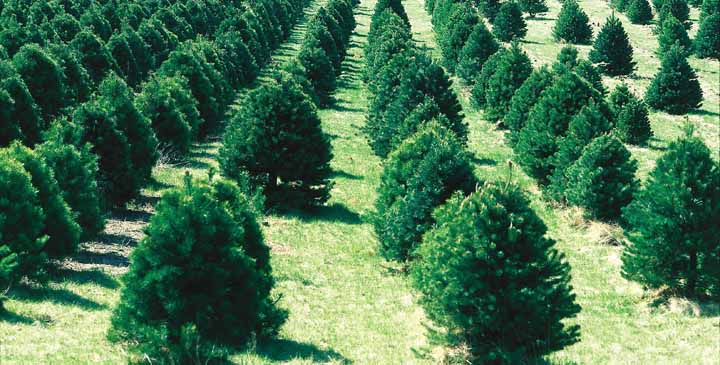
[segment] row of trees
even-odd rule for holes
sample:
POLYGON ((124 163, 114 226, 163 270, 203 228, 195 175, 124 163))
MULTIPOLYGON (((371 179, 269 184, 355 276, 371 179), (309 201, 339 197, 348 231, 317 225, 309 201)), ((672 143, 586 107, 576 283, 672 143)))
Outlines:
POLYGON ((385 158, 373 224, 380 243, 380 252, 385 258, 409 263, 414 285, 423 294, 421 301, 430 319, 449 330, 453 341, 462 341, 470 346, 474 360, 483 363, 524 363, 578 341, 579 328, 561 323, 579 312, 569 281, 569 266, 553 247, 555 242, 545 237, 546 227, 530 208, 526 197, 512 184, 482 184, 474 174, 471 155, 466 148, 467 131, 456 96, 443 69, 421 50, 414 46, 408 21, 400 1, 378 1, 373 17, 366 50, 366 77, 371 96, 366 133, 375 153, 385 158))
POLYGON ((273 80, 251 91, 240 100, 225 132, 219 155, 220 166, 224 175, 242 183, 244 181, 263 190, 269 207, 293 208, 319 207, 329 199, 332 186, 330 178, 332 153, 329 138, 322 130, 316 108, 328 104, 349 45, 350 36, 356 26, 353 11, 358 2, 354 0, 331 0, 310 20, 305 37, 297 57, 277 70, 273 80))
POLYGON ((164 145, 179 153, 186 152, 192 139, 211 132, 220 125, 225 109, 235 89, 251 82, 257 73, 257 66, 267 62, 262 56, 278 45, 302 13, 304 5, 283 0, 257 0, 249 7, 218 2, 190 0, 163 6, 147 2, 116 2, 80 4, 72 2, 13 2, 4 5, 0 16, 7 25, 0 36, 3 59, 0 63, 0 102, 4 105, 0 118, 3 155, 2 195, 22 199, 3 206, 0 212, 3 222, 0 226, 0 285, 4 288, 24 277, 42 282, 50 261, 73 254, 80 240, 92 239, 103 230, 106 210, 122 206, 139 195, 141 187, 150 181, 152 170, 164 145), (131 39, 132 48, 119 47, 113 39, 131 39), (12 223, 15 218, 32 224, 12 223), (128 16, 114 19, 116 13, 128 16))

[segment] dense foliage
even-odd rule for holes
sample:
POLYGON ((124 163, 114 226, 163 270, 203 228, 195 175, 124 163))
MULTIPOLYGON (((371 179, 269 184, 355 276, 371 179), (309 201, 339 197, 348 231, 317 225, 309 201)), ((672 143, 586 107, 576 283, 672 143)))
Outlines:
POLYGON ((684 114, 691 110, 698 108, 702 103, 703 97, 703 93, 695 72, 688 62, 685 55, 685 50, 678 44, 674 44, 663 57, 660 70, 651 82, 645 94, 645 100, 651 108, 665 111, 672 114, 684 114))
POLYGON ((562 7, 553 28, 553 37, 558 41, 563 41, 576 44, 585 44, 590 42, 593 33, 589 23, 589 19, 586 13, 580 7, 576 0, 566 0, 562 2, 562 7))
POLYGON ((589 54, 589 60, 594 63, 599 64, 599 68, 609 75, 614 76, 631 74, 636 66, 633 60, 633 50, 626 33, 619 19, 612 15, 606 22, 596 37, 593 48, 589 54))

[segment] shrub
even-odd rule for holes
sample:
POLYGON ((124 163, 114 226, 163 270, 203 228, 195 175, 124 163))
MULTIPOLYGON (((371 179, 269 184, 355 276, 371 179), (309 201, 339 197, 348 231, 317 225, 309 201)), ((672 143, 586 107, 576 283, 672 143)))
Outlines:
POLYGON ((663 156, 659 158, 646 183, 635 199, 624 211, 623 217, 628 221, 628 237, 630 242, 623 253, 623 276, 653 289, 665 287, 690 297, 720 297, 720 259, 717 242, 720 231, 717 223, 720 219, 720 165, 712 160, 710 150, 701 140, 688 134, 685 138, 672 142, 663 156))
POLYGON ((263 185, 270 206, 309 207, 321 205, 328 200, 332 184, 329 177, 331 171, 329 163, 332 157, 331 146, 328 138, 322 131, 316 109, 302 89, 292 78, 287 77, 277 82, 271 82, 252 91, 242 100, 238 109, 232 117, 225 133, 220 151, 220 165, 224 175, 236 180, 241 178, 240 172, 247 171, 256 184, 263 185))
POLYGON ((484 63, 499 49, 499 45, 484 23, 479 22, 474 28, 460 52, 456 72, 460 78, 469 84, 473 83, 482 70, 484 63))
POLYGON ((376 202, 377 214, 373 220, 374 228, 380 244, 380 252, 386 259, 404 261, 412 258, 414 249, 419 243, 423 233, 429 229, 434 222, 431 215, 433 209, 443 203, 454 192, 459 190, 470 194, 475 188, 478 180, 474 177, 469 154, 454 134, 448 129, 436 122, 431 122, 420 128, 418 132, 407 139, 389 156, 384 166, 376 202))
POLYGON ((566 70, 559 75, 551 86, 546 89, 530 112, 525 127, 521 129, 514 149, 518 162, 529 175, 537 179, 540 184, 547 184, 553 172, 551 158, 557 151, 558 138, 565 135, 569 124, 575 114, 585 106, 590 98, 599 99, 600 95, 591 85, 575 74, 566 70))
POLYGON ((662 110, 672 114, 683 114, 693 109, 700 107, 703 97, 701 88, 695 72, 685 58, 684 51, 680 45, 676 44, 670 48, 663 58, 660 71, 655 76, 648 88, 645 96, 645 100, 651 108, 662 110))
POLYGON ((536 15, 544 13, 549 10, 544 0, 519 0, 518 2, 523 12, 527 13, 531 18, 535 18, 536 15))
POLYGON ((72 254, 76 251, 79 242, 80 228, 74 220, 71 210, 63 199, 60 189, 52 171, 41 157, 32 150, 16 142, 0 153, 1 158, 14 160, 20 163, 30 176, 32 184, 37 192, 37 200, 44 214, 43 231, 40 233, 48 238, 42 250, 51 258, 62 258, 72 254))
MULTIPOLYGON (((0 236, 2 240, 0 247, 0 286, 4 290, 9 287, 12 283, 25 276, 41 279, 44 275, 44 271, 47 255, 43 250, 47 237, 43 236, 45 215, 39 201, 37 189, 33 187, 30 173, 26 171, 21 163, 13 159, 0 158, 0 192, 4 198, 0 200, 0 236)), ((1 304, 2 296, 0 296, 0 308, 1 304)))
POLYGON ((615 133, 618 138, 624 142, 636 145, 644 145, 653 135, 648 117, 648 111, 644 102, 640 100, 630 92, 626 84, 622 84, 617 86, 610 96, 610 106, 613 112, 615 123, 615 133))
POLYGON ((567 183, 565 194, 569 203, 583 207, 587 215, 594 218, 613 221, 619 219, 621 215, 621 209, 631 202, 634 194, 639 185, 635 175, 637 168, 637 162, 631 158, 630 153, 617 138, 607 135, 596 138, 584 148, 581 157, 566 170, 565 175, 567 183))
POLYGON ((13 56, 13 62, 18 73, 22 77, 30 92, 42 112, 43 118, 49 120, 58 113, 65 104, 65 86, 63 83, 63 74, 61 69, 52 57, 43 49, 36 44, 26 44, 13 56))
POLYGON ((525 125, 530 111, 538 101, 542 94, 554 81, 554 74, 546 67, 542 67, 534 70, 517 90, 512 97, 509 108, 503 119, 503 125, 510 131, 506 136, 510 145, 514 145, 517 141, 518 135, 520 131, 525 125))
POLYGON ((36 150, 52 171, 60 189, 62 197, 73 212, 75 219, 81 229, 81 241, 93 240, 104 228, 105 222, 101 205, 97 181, 98 171, 98 157, 91 152, 92 145, 87 144, 83 145, 80 141, 82 129, 66 120, 57 120, 45 135, 45 142, 37 146, 36 150))
POLYGON ((593 48, 589 54, 589 60, 594 63, 599 64, 599 68, 605 73, 612 76, 625 75, 631 74, 636 66, 633 60, 633 50, 622 24, 618 18, 612 15, 606 22, 597 36, 595 40, 593 48))
POLYGON ((573 317, 580 311, 570 284, 570 266, 564 259, 564 255, 553 248, 555 241, 546 237, 547 227, 531 208, 527 199, 516 186, 487 185, 467 198, 456 195, 434 212, 435 227, 426 234, 418 251, 418 259, 412 269, 413 284, 423 295, 420 300, 430 319, 454 333, 471 348, 474 363, 534 363, 542 356, 579 341, 579 325, 564 325, 562 320, 573 317))
POLYGON ((701 58, 709 58, 720 59, 720 14, 716 13, 703 18, 705 19, 701 23, 694 42, 694 46, 696 55, 701 58))
POLYGON ((198 135, 199 126, 202 122, 197 106, 197 101, 191 93, 186 78, 179 76, 170 77, 156 76, 143 85, 142 91, 135 100, 138 108, 144 116, 148 118, 160 145, 169 147, 173 151, 183 155, 187 153, 194 137, 198 135))
POLYGON ((647 0, 631 0, 630 4, 626 10, 626 14, 628 18, 632 23, 637 24, 648 24, 653 18, 653 14, 650 5, 647 0))
POLYGON ((225 355, 221 349, 226 346, 235 347, 246 344, 254 332, 259 336, 276 333, 286 315, 275 307, 269 296, 273 281, 268 260, 269 250, 265 244, 254 212, 248 200, 235 185, 223 181, 211 183, 191 182, 188 175, 184 186, 165 193, 147 229, 147 235, 133 252, 130 270, 123 278, 125 284, 120 303, 113 313, 109 339, 129 341, 134 351, 153 359, 178 363, 194 363, 225 355))
POLYGON ((493 34, 501 40, 505 42, 509 42, 515 39, 520 39, 524 38, 527 32, 527 26, 523 18, 521 7, 515 2, 506 2, 501 6, 497 15, 493 23, 493 34))
POLYGON ((83 30, 70 42, 70 46, 78 53, 81 62, 94 82, 99 83, 109 71, 118 69, 117 64, 105 47, 100 39, 99 39, 91 32, 87 30, 83 30))
POLYGON ((298 59, 307 73, 307 77, 310 81, 321 106, 327 106, 331 104, 332 100, 332 92, 336 87, 336 74, 331 61, 316 39, 312 38, 313 40, 306 39, 301 48, 298 54, 298 59))
POLYGON ((450 72, 453 72, 458 64, 460 53, 466 43, 474 28, 479 22, 476 12, 468 3, 458 3, 453 6, 453 10, 446 22, 438 34, 438 42, 443 54, 443 61, 450 72))
POLYGON ((528 56, 517 43, 513 43, 512 47, 504 55, 497 64, 495 71, 488 81, 485 98, 487 105, 484 112, 485 118, 491 121, 497 121, 502 119, 510 108, 511 100, 517 90, 529 76, 533 69, 532 64, 528 56))
POLYGON ((659 46, 656 51, 659 56, 665 55, 673 45, 678 44, 682 47, 683 51, 686 56, 692 54, 692 43, 685 28, 677 19, 672 16, 666 17, 661 26, 661 29, 658 35, 658 42, 659 46))
POLYGON ((0 88, 6 92, 13 99, 12 108, 5 110, 9 117, 9 121, 4 124, 13 124, 19 126, 22 133, 23 142, 27 145, 33 145, 39 141, 41 131, 45 129, 45 124, 42 119, 40 111, 29 91, 27 86, 15 69, 11 62, 5 61, 0 61, 0 88))
POLYGON ((133 170, 130 145, 126 137, 118 127, 115 117, 109 112, 107 108, 94 99, 79 106, 74 112, 72 117, 72 121, 83 128, 81 143, 91 143, 93 153, 99 156, 99 165, 98 186, 102 194, 105 203, 111 207, 121 207, 139 195, 140 185, 140 180, 133 170))
POLYGON ((562 7, 554 26, 552 30, 555 41, 563 41, 576 44, 582 44, 589 43, 592 37, 592 29, 589 24, 589 19, 586 13, 581 9, 576 0, 567 0, 562 2, 562 7))

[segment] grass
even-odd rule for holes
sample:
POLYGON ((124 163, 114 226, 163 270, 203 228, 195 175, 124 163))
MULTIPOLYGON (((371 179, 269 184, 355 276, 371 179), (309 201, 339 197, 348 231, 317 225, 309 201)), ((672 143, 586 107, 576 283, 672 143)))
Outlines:
MULTIPOLYGON (((277 340, 232 356, 235 364, 434 364, 438 359, 418 355, 432 349, 426 336, 426 319, 406 278, 377 256, 377 244, 369 222, 381 170, 380 160, 373 155, 360 129, 364 122, 368 94, 360 78, 369 19, 376 0, 363 0, 356 12, 358 22, 333 108, 320 111, 324 130, 332 136, 335 185, 329 205, 315 212, 267 216, 264 226, 266 239, 272 249, 272 262, 282 306, 290 310, 290 317, 277 340)), ((605 229, 597 229, 599 224, 582 220, 579 210, 556 207, 542 200, 532 179, 507 165, 513 153, 503 142, 503 132, 483 120, 480 112, 469 107, 467 89, 456 82, 471 130, 469 146, 476 156, 476 171, 484 180, 515 179, 529 192, 533 206, 543 218, 573 268, 573 285, 583 310, 573 322, 581 324, 583 341, 549 357, 552 364, 661 363, 715 364, 720 361, 718 309, 679 301, 668 307, 654 307, 638 285, 620 278, 620 248, 597 243, 605 229), (700 313, 685 313, 697 308, 700 313)), ((154 171, 155 182, 145 190, 145 197, 125 211, 116 213, 99 241, 84 244, 80 256, 66 262, 47 287, 23 285, 12 288, 6 306, 9 312, 0 319, 0 364, 120 364, 128 358, 122 347, 109 343, 105 338, 111 312, 119 298, 119 275, 127 269, 127 255, 137 243, 161 191, 180 184, 185 171, 204 177, 210 167, 216 167, 217 139, 195 146, 185 164, 160 164, 154 171)), ((717 157, 719 143, 718 98, 718 61, 690 60, 698 70, 707 99, 701 112, 689 116, 717 157)), ((648 26, 633 26, 620 14, 635 48, 639 77, 626 80, 640 95, 660 64, 653 54, 656 42, 648 26)), ((545 17, 530 21, 527 41, 523 45, 536 65, 552 62, 561 46, 552 40, 550 30, 560 5, 556 0, 548 0, 551 10, 545 17)), ((651 148, 632 148, 633 155, 641 161, 643 177, 669 141, 679 135, 684 118, 654 112, 651 117, 656 136, 651 148)), ((439 57, 429 19, 420 0, 404 1, 416 37, 439 57)), ((305 27, 301 24, 287 43, 275 55, 276 64, 295 55, 305 27)), ((611 11, 604 1, 594 0, 581 2, 594 23, 602 23, 611 11)), ((619 82, 615 79, 605 79, 608 86, 619 82)), ((586 55, 589 47, 582 46, 581 53, 586 55)))

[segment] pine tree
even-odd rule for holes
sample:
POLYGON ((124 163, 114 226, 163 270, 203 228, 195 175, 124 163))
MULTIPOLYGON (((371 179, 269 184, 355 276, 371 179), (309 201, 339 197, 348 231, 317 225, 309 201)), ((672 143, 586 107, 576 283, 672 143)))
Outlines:
POLYGON ((515 1, 505 3, 501 6, 497 15, 493 23, 493 34, 499 39, 505 42, 509 42, 516 39, 520 39, 524 38, 527 32, 527 26, 523 17, 522 11, 519 5, 515 1))
POLYGON ((671 114, 684 114, 693 109, 700 107, 703 97, 701 88, 695 72, 687 61, 684 54, 684 50, 680 45, 676 44, 671 47, 662 60, 661 69, 655 76, 648 88, 645 96, 645 100, 651 108, 665 111, 671 114))
POLYGON ((14 101, 7 91, 0 89, 0 147, 5 147, 15 140, 22 140, 23 136, 19 124, 11 118, 14 107, 14 101))
POLYGON ((658 42, 659 46, 656 51, 658 55, 665 55, 673 45, 678 44, 682 47, 685 55, 687 56, 692 53, 692 43, 684 26, 675 18, 671 14, 665 18, 661 26, 661 29, 658 35, 658 42))
POLYGON ((653 289, 666 287, 673 291, 691 297, 720 297, 720 255, 717 242, 720 231, 716 222, 720 221, 720 165, 712 159, 710 150, 700 139, 688 133, 685 137, 671 143, 663 156, 658 160, 648 180, 633 202, 624 211, 624 218, 628 221, 629 243, 623 254, 623 276, 653 289))
POLYGON ((13 99, 12 108, 4 110, 10 119, 4 123, 19 126, 22 133, 22 140, 27 145, 33 145, 39 142, 41 131, 45 129, 45 124, 42 118, 40 110, 29 91, 27 86, 10 61, 0 61, 0 89, 4 90, 13 99))
POLYGON ((555 241, 546 237, 546 226, 529 205, 529 201, 516 185, 487 185, 467 198, 457 194, 433 213, 437 224, 425 237, 417 253, 418 259, 412 269, 413 284, 423 295, 420 300, 429 318, 455 335, 471 349, 474 363, 535 363, 542 356, 579 341, 579 325, 564 325, 562 320, 573 317, 581 311, 570 286, 570 267, 563 255, 554 248, 555 241))
POLYGON ((574 72, 579 76, 592 85, 594 89, 598 91, 600 94, 605 95, 607 91, 603 84, 602 77, 599 72, 597 67, 595 67, 589 60, 583 59, 578 61, 576 65, 572 70, 574 72))
POLYGON ((592 29, 589 24, 589 19, 586 13, 581 9, 576 0, 564 0, 561 10, 553 28, 553 35, 556 41, 563 41, 575 44, 584 44, 589 43, 592 37, 592 29))
POLYGON ((557 69, 562 68, 570 70, 574 69, 578 64, 578 51, 576 47, 571 45, 568 45, 563 47, 560 51, 557 56, 557 60, 553 66, 553 68, 557 69))
POLYGON ((653 135, 649 120, 647 107, 644 102, 640 100, 628 90, 627 85, 623 84, 617 86, 610 96, 610 106, 614 116, 615 122, 615 134, 623 142, 635 145, 644 145, 653 135))
POLYGON ((124 81, 112 72, 100 84, 98 90, 98 100, 115 117, 118 129, 125 135, 130 146, 131 162, 142 185, 149 182, 154 167, 159 157, 158 149, 158 142, 149 119, 139 111, 134 103, 132 91, 124 81))
POLYGON ((30 175, 33 188, 37 191, 37 201, 44 214, 43 228, 41 235, 46 236, 47 240, 42 250, 50 258, 59 259, 72 254, 77 250, 80 234, 80 227, 75 221, 68 205, 64 200, 52 170, 40 156, 32 150, 16 142, 0 153, 0 158, 18 161, 30 175))
POLYGON ((35 44, 26 44, 13 56, 13 62, 18 73, 22 77, 30 92, 39 107, 45 120, 49 120, 54 116, 58 114, 61 108, 65 106, 65 86, 63 82, 64 76, 61 69, 55 61, 46 51, 35 44))
POLYGON ((321 106, 329 106, 332 102, 332 92, 336 87, 336 74, 331 61, 323 49, 319 45, 318 41, 305 41, 298 54, 298 59, 307 73, 307 77, 310 81, 319 100, 321 106))
POLYGON ((388 158, 384 166, 376 202, 377 214, 373 222, 380 246, 380 253, 388 260, 406 261, 413 258, 413 252, 419 243, 424 232, 431 228, 434 222, 431 215, 433 209, 443 203, 454 192, 459 190, 468 194, 474 190, 477 183, 472 171, 470 156, 454 133, 436 122, 430 122, 403 142, 388 158))
POLYGON ((331 171, 329 163, 332 157, 331 146, 328 138, 322 131, 316 108, 293 78, 287 77, 279 81, 264 85, 252 91, 243 99, 239 109, 232 117, 223 139, 223 144, 220 150, 220 165, 224 175, 239 181, 242 176, 243 171, 247 171, 252 179, 263 187, 270 206, 303 207, 320 206, 328 200, 332 184, 329 177, 331 171))
POLYGON ((628 18, 632 23, 637 24, 647 24, 653 19, 653 15, 651 7, 647 0, 631 0, 630 4, 626 10, 626 14, 628 18))
POLYGON ((567 181, 567 187, 565 195, 569 203, 575 205, 583 207, 587 215, 593 218, 614 221, 620 219, 622 209, 632 201, 633 196, 639 185, 635 175, 637 168, 637 162, 631 158, 630 153, 617 138, 605 135, 596 138, 582 150, 582 156, 565 171, 565 177, 567 181))
POLYGON ((517 90, 511 99, 509 108, 503 119, 503 124, 510 132, 505 136, 510 145, 514 146, 517 141, 518 135, 520 131, 525 125, 530 111, 538 101, 542 94, 554 81, 554 74, 550 71, 548 67, 544 66, 534 70, 517 90))
POLYGON ((494 37, 487 28, 484 23, 480 22, 474 27, 467 41, 460 52, 458 63, 456 70, 457 75, 468 84, 471 84, 481 72, 483 66, 490 56, 499 50, 500 46, 494 37))
POLYGON ((459 60, 460 53, 474 29, 475 26, 480 22, 475 10, 467 3, 458 3, 453 6, 453 10, 450 16, 447 20, 447 25, 439 30, 438 39, 443 55, 443 61, 450 72, 454 72, 459 60))
POLYGON ((617 11, 621 12, 625 12, 629 6, 629 5, 632 0, 610 0, 610 2, 611 6, 615 8, 617 11))
POLYGON ((499 62, 495 71, 488 82, 485 98, 487 106, 484 112, 484 116, 487 120, 494 121, 501 120, 509 110, 511 104, 511 100, 517 90, 529 76, 533 69, 532 64, 529 58, 522 48, 515 42, 512 46, 499 62))
POLYGON ((500 0, 475 0, 478 8, 487 19, 492 23, 497 15, 502 4, 501 4, 500 0))
POLYGON ((701 7, 699 19, 701 23, 706 17, 714 14, 718 14, 720 11, 720 0, 703 0, 701 7))
POLYGON ((64 77, 63 79, 65 87, 64 92, 65 105, 73 105, 87 101, 92 89, 90 76, 82 64, 81 64, 76 52, 67 44, 52 44, 47 47, 47 51, 51 54, 59 66, 64 77))
POLYGON ((589 60, 594 63, 599 64, 599 68, 605 73, 612 76, 627 75, 632 73, 635 67, 635 63, 633 60, 633 50, 622 24, 618 18, 612 15, 606 22, 597 36, 595 40, 593 48, 589 54, 589 60))
POLYGON ((662 25, 668 17, 672 16, 676 18, 683 26, 689 29, 691 24, 689 20, 689 8, 687 0, 663 0, 662 5, 659 9, 658 14, 658 23, 662 25))
POLYGON ((109 71, 118 69, 117 64, 105 47, 101 40, 95 36, 92 32, 83 29, 70 43, 71 47, 78 53, 81 62, 84 66, 94 83, 99 83, 109 71))
POLYGON ((539 14, 545 13, 549 10, 546 4, 545 0, 519 0, 518 2, 523 12, 528 13, 530 18, 534 18, 539 14))
POLYGON ((409 20, 401 1, 402 0, 380 0, 376 2, 373 15, 372 22, 375 22, 375 17, 380 15, 386 9, 390 9, 397 15, 407 24, 410 25, 409 20))
POLYGON ((165 192, 146 230, 147 234, 133 253, 130 269, 123 279, 125 284, 118 307, 113 312, 109 337, 112 341, 123 341, 131 345, 131 350, 156 361, 174 363, 200 363, 226 356, 225 347, 237 348, 246 344, 255 332, 261 339, 274 336, 288 314, 276 307, 270 295, 274 282, 269 261, 269 248, 264 242, 252 203, 237 186, 225 181, 210 182, 194 181, 187 175, 184 186, 165 192), (173 267, 172 273, 168 274, 168 267, 173 267))
POLYGON ((330 32, 328 30, 320 21, 312 21, 309 26, 303 43, 302 48, 319 47, 324 51, 333 67, 332 69, 336 76, 340 74, 342 63, 342 59, 330 32))
POLYGON ((236 31, 230 31, 219 34, 215 39, 215 43, 219 50, 223 54, 223 58, 228 62, 228 66, 231 71, 229 83, 232 88, 237 88, 248 85, 254 80, 258 73, 259 69, 247 46, 243 40, 241 34, 236 31))
POLYGON ((599 99, 600 95, 591 85, 571 71, 566 70, 559 75, 551 86, 545 90, 538 101, 529 113, 525 127, 520 130, 517 143, 514 149, 518 162, 529 175, 537 179, 540 184, 544 185, 548 183, 553 172, 552 156, 557 152, 559 138, 565 135, 570 122, 575 114, 587 104, 590 98, 599 99))
POLYGON ((500 47, 497 52, 491 55, 483 65, 480 73, 475 80, 475 84, 471 92, 471 100, 474 105, 479 108, 484 108, 486 105, 486 100, 485 98, 488 86, 488 82, 493 75, 500 61, 508 51, 508 48, 500 47))
POLYGON ((704 18, 696 35, 694 46, 696 55, 701 58, 709 58, 720 59, 720 14, 716 13, 704 18))

